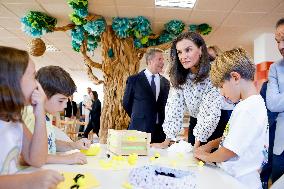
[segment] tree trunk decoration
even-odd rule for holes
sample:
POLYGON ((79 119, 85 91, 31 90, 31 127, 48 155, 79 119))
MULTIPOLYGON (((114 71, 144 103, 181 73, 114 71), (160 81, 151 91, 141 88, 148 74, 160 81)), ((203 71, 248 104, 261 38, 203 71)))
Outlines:
POLYGON ((117 129, 119 130, 127 128, 129 123, 129 118, 124 110, 122 106, 122 100, 126 83, 127 78, 131 75, 137 73, 139 68, 139 60, 136 49, 134 47, 133 43, 133 39, 129 38, 125 39, 119 39, 114 33, 110 26, 108 26, 106 32, 104 32, 101 39, 102 49, 102 57, 104 57, 102 64, 102 70, 104 74, 104 103, 101 116, 100 143, 106 143, 108 129, 117 129), (111 48, 115 54, 112 58, 108 56, 108 52, 111 48))

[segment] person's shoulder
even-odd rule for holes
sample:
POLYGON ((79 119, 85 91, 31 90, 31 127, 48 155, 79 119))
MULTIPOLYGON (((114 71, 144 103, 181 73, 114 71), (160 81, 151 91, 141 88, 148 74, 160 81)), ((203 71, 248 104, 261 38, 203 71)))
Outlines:
POLYGON ((169 80, 163 76, 161 75, 160 74, 161 81, 166 83, 169 84, 170 84, 169 80))
POLYGON ((284 65, 284 58, 282 59, 277 61, 270 65, 270 68, 273 68, 281 66, 282 68, 284 65))
POLYGON ((142 76, 143 72, 142 70, 141 72, 131 75, 128 77, 127 82, 131 82, 130 83, 134 82, 142 76))

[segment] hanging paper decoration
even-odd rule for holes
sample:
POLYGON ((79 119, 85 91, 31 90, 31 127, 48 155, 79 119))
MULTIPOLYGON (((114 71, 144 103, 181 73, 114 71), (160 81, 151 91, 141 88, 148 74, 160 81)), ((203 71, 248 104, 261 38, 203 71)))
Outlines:
POLYGON ((169 22, 165 24, 165 29, 167 32, 176 36, 180 34, 181 34, 185 27, 185 24, 180 20, 173 20, 169 21, 169 22))
POLYGON ((52 30, 55 26, 57 22, 57 19, 47 15, 47 14, 35 11, 30 11, 23 17, 20 20, 22 24, 22 30, 27 34, 32 37, 39 37, 45 34, 45 33, 52 32, 52 30))
POLYGON ((199 25, 191 24, 193 25, 189 25, 189 31, 201 33, 199 34, 203 35, 207 35, 212 31, 212 27, 205 23, 199 25))
POLYGON ((68 0, 68 5, 74 10, 74 14, 75 14, 80 17, 83 18, 87 16, 88 14, 88 0, 68 0))
POLYGON ((113 58, 114 57, 114 53, 112 48, 111 47, 108 51, 108 56, 109 58, 113 58))
POLYGON ((113 19, 112 24, 112 28, 116 34, 119 38, 125 38, 130 37, 130 33, 132 22, 132 20, 127 18, 124 18, 116 17, 114 18, 113 19))
POLYGON ((173 40, 176 36, 172 34, 167 32, 167 31, 164 30, 161 34, 158 39, 159 44, 161 44, 169 42, 173 40))
POLYGON ((84 27, 85 31, 89 32, 87 33, 94 36, 99 36, 105 31, 106 27, 106 23, 104 19, 97 19, 99 20, 91 21, 87 22, 83 27, 84 27))
POLYGON ((149 36, 152 32, 151 25, 150 21, 146 18, 142 16, 139 16, 133 19, 133 29, 136 34, 135 37, 137 38, 141 38, 147 36, 149 36))

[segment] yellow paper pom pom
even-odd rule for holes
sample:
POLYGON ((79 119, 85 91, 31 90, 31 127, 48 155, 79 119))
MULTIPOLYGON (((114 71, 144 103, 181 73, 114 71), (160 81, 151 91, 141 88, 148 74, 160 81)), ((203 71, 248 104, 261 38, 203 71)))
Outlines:
POLYGON ((202 167, 203 165, 204 167, 204 162, 203 161, 199 161, 198 164, 198 166, 202 167))
POLYGON ((133 187, 130 183, 126 182, 122 184, 122 187, 126 189, 133 189, 133 187))
POLYGON ((156 158, 160 158, 162 156, 158 153, 155 153, 154 157, 156 158))

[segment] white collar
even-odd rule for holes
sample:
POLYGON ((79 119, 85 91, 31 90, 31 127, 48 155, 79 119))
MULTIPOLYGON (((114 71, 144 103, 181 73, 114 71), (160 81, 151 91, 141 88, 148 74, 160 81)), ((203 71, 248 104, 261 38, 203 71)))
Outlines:
POLYGON ((152 72, 148 71, 150 70, 146 68, 144 73, 148 76, 151 77, 153 75, 155 75, 155 78, 159 76, 158 72, 157 74, 150 73, 152 72))

